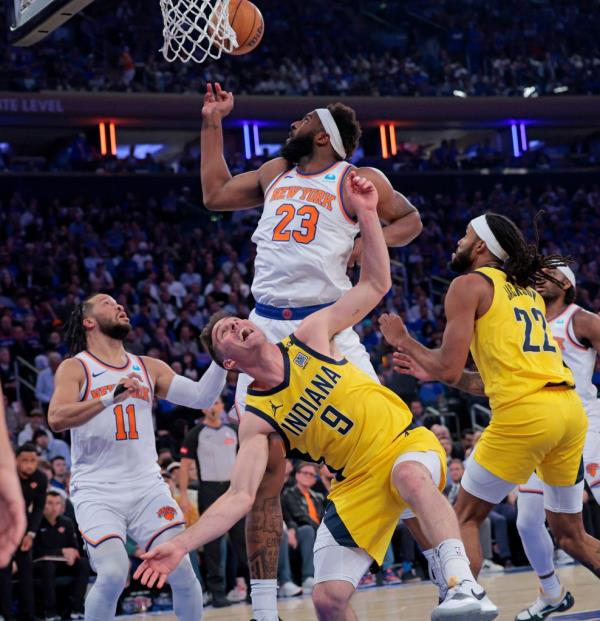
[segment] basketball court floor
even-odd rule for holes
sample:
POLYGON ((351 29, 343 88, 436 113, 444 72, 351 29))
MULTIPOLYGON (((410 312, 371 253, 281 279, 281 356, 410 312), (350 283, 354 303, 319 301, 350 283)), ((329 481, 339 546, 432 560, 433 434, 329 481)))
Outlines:
MULTIPOLYGON (((428 581, 423 584, 374 588, 360 591, 353 597, 353 606, 360 621, 428 621, 437 593, 428 581)), ((513 621, 516 614, 532 602, 535 597, 538 586, 534 573, 520 571, 484 577, 480 580, 502 612, 497 621, 513 621)), ((572 592, 576 601, 575 605, 569 612, 549 617, 562 621, 600 621, 600 582, 591 573, 579 566, 572 566, 557 570, 561 580, 572 592)), ((279 610, 284 621, 317 621, 309 596, 304 597, 280 600, 279 610)), ((251 609, 246 605, 237 605, 229 608, 214 610, 208 607, 202 621, 250 621, 251 609)), ((177 621, 172 613, 149 614, 126 617, 120 619, 156 619, 162 621, 177 621)))

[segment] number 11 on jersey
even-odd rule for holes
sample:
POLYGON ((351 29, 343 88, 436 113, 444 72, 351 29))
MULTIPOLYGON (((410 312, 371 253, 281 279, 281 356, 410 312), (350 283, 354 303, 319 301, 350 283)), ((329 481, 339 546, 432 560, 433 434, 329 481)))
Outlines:
POLYGON ((135 440, 139 439, 136 423, 135 405, 131 404, 127 405, 125 409, 128 421, 128 430, 126 432, 124 414, 124 409, 122 404, 118 404, 113 411, 116 421, 116 431, 115 438, 117 441, 128 440, 135 440))

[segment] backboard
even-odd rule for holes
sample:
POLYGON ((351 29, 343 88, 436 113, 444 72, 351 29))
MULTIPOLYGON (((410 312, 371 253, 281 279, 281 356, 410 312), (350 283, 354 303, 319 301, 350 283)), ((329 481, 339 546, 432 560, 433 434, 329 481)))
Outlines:
POLYGON ((81 10, 93 2, 93 0, 7 0, 7 13, 9 32, 8 36, 10 44, 18 46, 29 46, 36 43, 60 26, 81 10))

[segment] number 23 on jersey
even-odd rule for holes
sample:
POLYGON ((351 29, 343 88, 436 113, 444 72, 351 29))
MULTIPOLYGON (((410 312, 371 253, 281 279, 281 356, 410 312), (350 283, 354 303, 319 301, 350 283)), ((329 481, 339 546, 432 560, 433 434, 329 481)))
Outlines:
POLYGON ((291 204, 281 204, 275 212, 280 218, 273 231, 272 240, 276 242, 288 242, 292 238, 297 242, 303 244, 308 244, 314 240, 316 233, 316 229, 319 217, 319 213, 316 207, 311 205, 303 205, 297 209, 291 204), (295 229, 290 226, 292 221, 297 214, 301 218, 298 229, 295 229))

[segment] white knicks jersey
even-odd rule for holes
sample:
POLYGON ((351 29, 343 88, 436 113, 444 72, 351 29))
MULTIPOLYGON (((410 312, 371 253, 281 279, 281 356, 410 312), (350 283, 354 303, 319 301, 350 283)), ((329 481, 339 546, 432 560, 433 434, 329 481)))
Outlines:
POLYGON ((571 369, 576 383, 575 390, 581 399, 588 416, 597 416, 600 408, 597 389, 592 381, 597 355, 596 350, 581 343, 576 338, 573 327, 573 317, 582 308, 575 304, 571 304, 559 315, 549 322, 550 329, 561 350, 565 364, 571 369))
POLYGON ((294 168, 281 174, 267 189, 262 215, 251 240, 258 246, 252 292, 256 302, 277 307, 301 307, 334 302, 352 286, 346 272, 346 266, 359 230, 358 223, 347 215, 342 194, 342 187, 352 166, 344 160, 316 174, 306 175, 294 168))
POLYGON ((122 378, 133 372, 138 373, 142 379, 140 388, 133 396, 106 408, 86 423, 71 430, 72 484, 95 483, 116 483, 138 479, 159 474, 152 416, 153 386, 143 361, 136 356, 127 353, 128 363, 122 367, 116 367, 105 364, 86 350, 76 355, 84 368, 86 380, 80 395, 81 400, 96 399, 110 392, 122 378))

